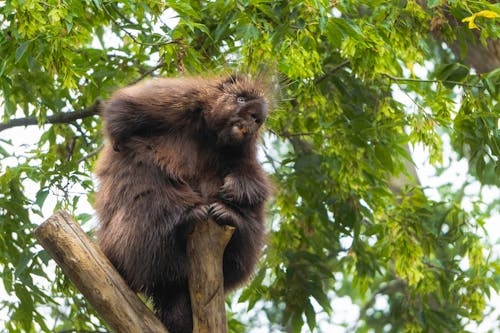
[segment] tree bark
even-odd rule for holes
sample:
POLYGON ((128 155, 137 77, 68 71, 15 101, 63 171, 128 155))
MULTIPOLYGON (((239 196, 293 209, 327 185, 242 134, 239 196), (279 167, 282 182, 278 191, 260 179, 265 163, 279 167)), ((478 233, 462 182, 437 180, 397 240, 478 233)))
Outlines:
POLYGON ((189 265, 189 286, 193 316, 193 333, 227 333, 227 324, 224 299, 223 261, 222 260, 224 251, 227 244, 231 238, 235 228, 230 226, 221 226, 210 219, 205 223, 200 223, 196 225, 193 232, 188 239, 187 250, 189 265))
POLYGON ((472 31, 473 40, 469 39, 467 41, 467 51, 463 57, 462 56, 459 43, 455 41, 449 45, 456 57, 463 60, 465 64, 475 69, 478 74, 486 73, 500 67, 500 39, 488 39, 486 45, 481 44, 479 38, 479 34, 476 30, 472 31))
POLYGON ((106 257, 98 247, 74 221, 68 213, 61 211, 56 213, 42 224, 35 231, 35 235, 41 244, 60 266, 64 272, 73 282, 113 331, 124 333, 168 333, 164 326, 128 286, 106 257))
MULTIPOLYGON (((82 119, 99 114, 101 106, 102 101, 98 98, 91 106, 80 111, 68 112, 59 113, 51 116, 48 116, 44 124, 61 124, 70 123, 78 119, 82 119)), ((2 131, 14 127, 36 125, 40 123, 37 117, 27 117, 25 118, 16 118, 12 119, 5 123, 0 123, 0 131, 2 131)))
MULTIPOLYGON (((68 213, 60 210, 42 224, 35 231, 35 235, 41 244, 73 282, 113 331, 124 333, 169 333, 162 324, 129 287, 99 248, 84 232, 68 213)), ((189 260, 189 284, 193 315, 194 333, 227 333, 227 324, 224 299, 223 266, 223 253, 235 229, 230 226, 220 226, 211 220, 197 224, 188 239, 187 251, 189 260)))
MULTIPOLYGON (((446 41, 442 40, 440 30, 441 21, 438 15, 435 18, 437 24, 431 24, 431 33, 436 39, 446 42, 456 57, 470 67, 475 69, 478 74, 486 73, 500 67, 500 39, 492 37, 487 39, 484 46, 480 40, 480 29, 470 29, 470 33, 464 34, 459 32, 460 29, 469 29, 466 23, 462 22, 449 12, 448 5, 444 4, 439 7, 446 21, 441 23, 447 23, 460 35, 455 41, 446 41), (467 48, 462 52, 461 44, 459 38, 463 38, 467 48)), ((427 10, 427 1, 422 0, 418 0, 419 5, 427 10)), ((489 0, 492 4, 497 2, 497 0, 489 0)))

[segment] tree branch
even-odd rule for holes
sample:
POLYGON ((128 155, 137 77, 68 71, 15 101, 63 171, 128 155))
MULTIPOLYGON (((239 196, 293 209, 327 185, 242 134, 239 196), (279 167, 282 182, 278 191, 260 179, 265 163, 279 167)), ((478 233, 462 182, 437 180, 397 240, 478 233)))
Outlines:
POLYGON ((195 227, 193 233, 189 236, 187 246, 187 251, 189 263, 189 274, 188 278, 193 317, 193 333, 227 333, 227 324, 224 297, 224 282, 222 260, 225 248, 231 238, 235 228, 230 226, 221 226, 210 219, 204 223, 198 223, 195 227))
MULTIPOLYGON (((69 123, 78 119, 81 119, 99 114, 102 101, 99 97, 91 106, 80 111, 68 112, 56 114, 48 117, 44 123, 44 124, 48 124, 69 123)), ((13 127, 35 125, 39 124, 38 118, 34 117, 27 117, 23 118, 19 118, 13 119, 5 123, 0 123, 0 131, 2 131, 13 127)))
MULTIPOLYGON (((67 212, 59 211, 34 230, 36 238, 106 322, 114 331, 126 333, 142 332, 151 333, 168 333, 161 323, 128 286, 96 244, 89 238, 67 212)), ((226 246, 231 238, 235 228, 230 226, 221 226, 210 219, 204 223, 198 223, 188 238, 187 249, 189 264, 189 286, 193 315, 193 333, 227 333, 227 324, 224 297, 223 256, 226 246)))
MULTIPOLYGON (((99 114, 103 102, 101 98, 97 98, 92 105, 80 111, 68 112, 60 113, 47 117, 46 121, 42 124, 72 123, 75 120, 93 116, 99 114)), ((12 119, 5 123, 0 123, 0 132, 7 129, 14 127, 35 125, 39 124, 37 117, 26 117, 24 118, 18 118, 12 119)), ((142 80, 164 66, 166 65, 162 59, 156 66, 155 66, 145 71, 139 78, 132 81, 129 85, 133 85, 142 80)))
POLYGON ((112 329, 117 332, 130 333, 140 332, 155 333, 169 333, 162 324, 128 286, 103 253, 74 221, 68 213, 61 211, 55 214, 38 227, 35 231, 35 235, 39 242, 56 261, 65 273, 112 329))
MULTIPOLYGON (((450 10, 448 5, 444 3, 432 9, 434 17, 431 23, 431 33, 437 40, 444 41, 450 48, 458 60, 462 61, 470 67, 474 68, 478 74, 486 73, 500 67, 500 39, 493 37, 487 38, 484 44, 481 40, 481 32, 476 29, 471 29, 467 28, 465 23, 461 22, 450 10), (442 36, 441 30, 442 26, 448 24, 456 32, 457 36, 454 40, 445 40, 442 36), (463 51, 465 43, 467 45, 465 54, 463 51)), ((426 10, 428 10, 427 1, 421 0, 417 0, 417 3, 426 10)), ((499 0, 488 0, 492 4, 497 3, 499 0)))

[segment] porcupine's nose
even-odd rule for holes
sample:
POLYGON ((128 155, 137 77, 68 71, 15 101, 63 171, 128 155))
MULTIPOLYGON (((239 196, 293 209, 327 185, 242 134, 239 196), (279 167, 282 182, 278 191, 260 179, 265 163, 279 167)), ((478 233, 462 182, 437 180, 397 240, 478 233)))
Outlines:
POLYGON ((267 115, 267 104, 260 100, 256 100, 258 101, 253 101, 249 103, 248 108, 248 113, 254 122, 259 126, 263 123, 267 115))

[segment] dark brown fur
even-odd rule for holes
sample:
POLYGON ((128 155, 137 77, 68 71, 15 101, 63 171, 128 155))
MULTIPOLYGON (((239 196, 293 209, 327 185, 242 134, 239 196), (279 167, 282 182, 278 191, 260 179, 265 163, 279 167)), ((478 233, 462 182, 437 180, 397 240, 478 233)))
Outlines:
POLYGON ((152 298, 157 314, 171 333, 187 333, 192 331, 191 310, 187 282, 186 236, 194 223, 206 220, 210 216, 219 223, 232 225, 237 228, 224 253, 223 264, 225 289, 230 290, 249 278, 259 257, 264 235, 264 205, 269 193, 269 184, 266 176, 256 159, 256 146, 259 130, 267 115, 267 101, 262 84, 245 77, 232 77, 220 78, 190 78, 153 80, 119 90, 112 97, 103 111, 104 124, 109 142, 101 154, 96 170, 99 181, 99 190, 96 197, 96 207, 100 222, 97 236, 100 246, 133 290, 144 293, 152 298))

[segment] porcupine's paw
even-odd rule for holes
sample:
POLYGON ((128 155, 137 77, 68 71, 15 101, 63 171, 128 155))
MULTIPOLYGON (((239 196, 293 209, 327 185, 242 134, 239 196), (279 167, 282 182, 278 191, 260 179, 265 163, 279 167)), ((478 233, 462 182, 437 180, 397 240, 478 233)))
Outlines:
POLYGON ((263 202, 268 194, 267 186, 258 179, 253 179, 243 176, 237 176, 233 174, 229 174, 224 178, 224 182, 218 193, 218 197, 225 202, 230 203, 252 206, 263 202))
POLYGON ((193 207, 186 212, 183 217, 184 223, 184 232, 188 234, 192 233, 193 230, 196 224, 202 222, 207 221, 209 217, 209 205, 203 204, 201 205, 197 205, 193 207))
POLYGON ((189 210, 186 216, 186 219, 189 219, 198 222, 207 220, 209 215, 209 205, 204 204, 202 205, 198 205, 189 210))
POLYGON ((225 204, 218 202, 214 202, 216 203, 211 204, 209 208, 209 216, 213 218, 218 225, 228 225, 232 226, 237 227, 241 224, 241 218, 239 214, 225 204))

